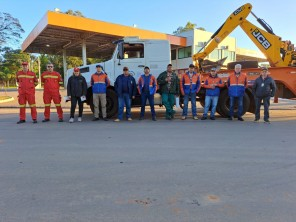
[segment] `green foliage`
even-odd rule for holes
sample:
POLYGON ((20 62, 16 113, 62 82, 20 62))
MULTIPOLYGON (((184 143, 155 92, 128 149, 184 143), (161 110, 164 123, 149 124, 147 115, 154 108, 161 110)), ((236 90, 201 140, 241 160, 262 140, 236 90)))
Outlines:
POLYGON ((77 11, 79 10, 74 11, 70 9, 65 12, 62 13, 67 14, 80 17, 86 17, 81 13, 83 12, 77 11))
MULTIPOLYGON (((174 31, 173 34, 176 35, 181 33, 184 32, 195 29, 197 25, 193 23, 190 22, 186 22, 188 23, 184 26, 186 27, 179 26, 181 27, 176 28, 178 29, 174 31)), ((205 28, 201 27, 196 28, 204 31, 205 31, 205 28)))
POLYGON ((22 53, 20 49, 13 49, 9 47, 2 47, 4 48, 0 48, 0 52, 1 56, 0 59, 1 67, 0 65, 1 80, 6 83, 7 86, 11 85, 15 85, 15 78, 16 72, 20 69, 22 61, 30 61, 30 55, 26 53, 22 53))
POLYGON ((9 43, 19 43, 19 42, 21 38, 21 33, 24 33, 24 31, 22 27, 19 22, 19 20, 13 17, 8 13, 3 12, 0 12, 0 46, 6 45, 9 43))

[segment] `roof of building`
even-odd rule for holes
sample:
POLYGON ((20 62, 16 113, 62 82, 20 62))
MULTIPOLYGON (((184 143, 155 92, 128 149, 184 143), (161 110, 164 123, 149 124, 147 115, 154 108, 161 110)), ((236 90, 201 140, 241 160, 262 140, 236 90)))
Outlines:
POLYGON ((48 11, 27 37, 22 45, 22 50, 29 53, 36 53, 61 55, 65 48, 67 56, 82 56, 82 42, 85 41, 87 50, 87 57, 94 58, 106 58, 112 55, 115 46, 112 42, 127 36, 138 36, 142 39, 164 39, 169 40, 172 46, 186 46, 186 38, 171 35, 158 32, 150 31, 127 26, 120 25, 87 18, 74 16, 57 12, 48 11))

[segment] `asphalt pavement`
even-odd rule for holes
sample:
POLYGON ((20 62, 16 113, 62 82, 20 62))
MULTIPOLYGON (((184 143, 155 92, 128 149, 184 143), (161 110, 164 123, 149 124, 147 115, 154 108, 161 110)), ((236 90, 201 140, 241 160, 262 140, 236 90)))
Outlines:
MULTIPOLYGON (((7 222, 89 222, 190 222, 211 222, 215 221, 236 222, 294 222, 296 217, 296 160, 295 141, 296 119, 295 110, 281 111, 272 111, 272 124, 253 123, 253 114, 246 114, 245 122, 231 121, 217 117, 217 121, 188 119, 184 121, 177 119, 170 121, 164 119, 162 110, 158 110, 158 121, 154 122, 150 120, 149 111, 146 119, 142 121, 136 120, 138 109, 133 109, 135 119, 131 122, 124 121, 119 123, 99 121, 93 123, 91 113, 87 111, 81 123, 58 123, 56 113, 52 113, 51 122, 34 124, 28 120, 26 124, 17 125, 18 116, 14 109, 8 110, 1 109, 0 124, 0 222, 7 222)), ((42 119, 42 110, 39 110, 39 120, 42 119)), ((65 120, 70 116, 65 109, 65 120)))

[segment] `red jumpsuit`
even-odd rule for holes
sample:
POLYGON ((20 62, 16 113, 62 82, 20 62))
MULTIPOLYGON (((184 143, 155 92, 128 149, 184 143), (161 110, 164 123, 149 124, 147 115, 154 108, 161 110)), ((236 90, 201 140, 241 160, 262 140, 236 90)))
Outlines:
POLYGON ((35 99, 35 87, 38 83, 38 80, 34 72, 28 71, 26 72, 22 71, 18 71, 16 75, 16 80, 18 84, 18 91, 19 95, 18 96, 18 100, 20 107, 20 120, 26 120, 26 105, 27 101, 28 103, 31 108, 31 116, 33 120, 37 120, 37 115, 35 99))
POLYGON ((63 112, 61 106, 61 96, 59 92, 59 88, 62 83, 63 85, 63 81, 61 75, 57 72, 54 71, 52 72, 45 71, 41 76, 41 81, 43 85, 44 83, 44 90, 43 99, 45 107, 44 115, 45 119, 50 119, 50 111, 51 101, 52 99, 56 107, 58 116, 59 119, 63 119, 63 112))

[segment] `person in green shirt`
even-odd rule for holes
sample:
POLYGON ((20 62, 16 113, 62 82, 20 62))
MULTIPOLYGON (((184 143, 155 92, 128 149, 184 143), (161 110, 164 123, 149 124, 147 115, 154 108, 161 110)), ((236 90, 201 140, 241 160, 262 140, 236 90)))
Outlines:
POLYGON ((174 118, 175 111, 174 111, 173 107, 175 103, 175 96, 179 96, 180 88, 179 80, 177 74, 172 70, 172 66, 173 65, 169 64, 167 66, 167 70, 163 72, 158 76, 157 81, 159 86, 159 90, 162 97, 162 102, 166 109, 166 120, 170 120, 174 118))

